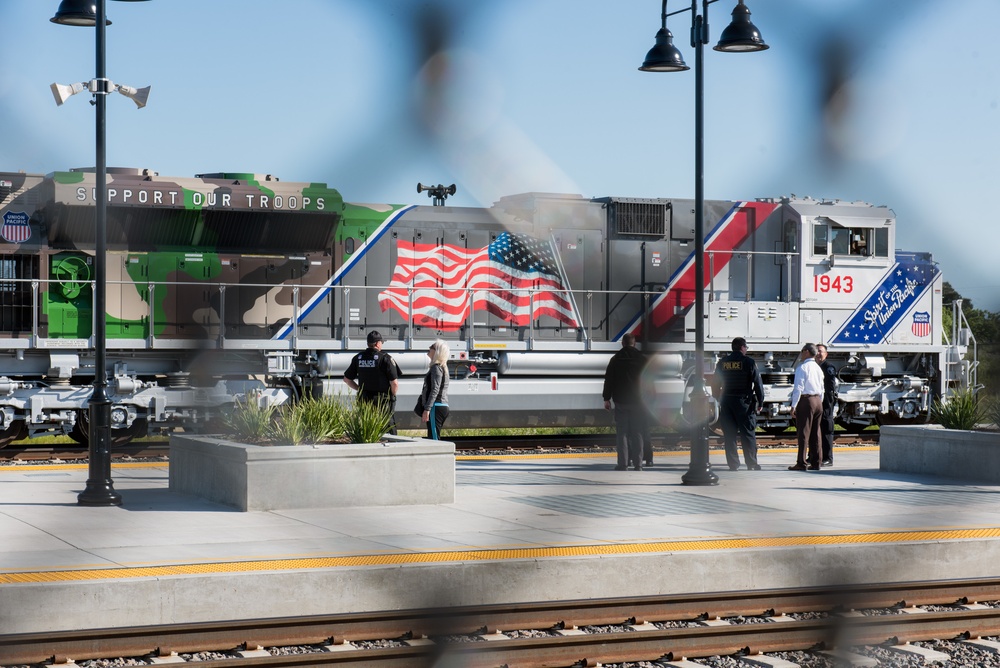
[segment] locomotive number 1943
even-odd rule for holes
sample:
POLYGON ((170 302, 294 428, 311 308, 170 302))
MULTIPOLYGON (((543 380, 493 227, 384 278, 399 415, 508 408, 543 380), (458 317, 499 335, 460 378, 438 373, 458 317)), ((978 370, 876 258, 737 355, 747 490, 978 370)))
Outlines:
POLYGON ((835 292, 840 293, 849 293, 853 291, 853 277, 848 275, 846 276, 831 276, 830 274, 814 275, 814 292, 821 293, 835 292))

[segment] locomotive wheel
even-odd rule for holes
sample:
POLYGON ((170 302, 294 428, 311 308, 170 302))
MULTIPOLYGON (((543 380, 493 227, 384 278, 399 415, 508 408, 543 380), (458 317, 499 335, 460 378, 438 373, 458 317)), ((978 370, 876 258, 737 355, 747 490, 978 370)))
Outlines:
POLYGON ((0 448, 3 448, 16 441, 22 440, 28 437, 28 432, 25 424, 23 420, 17 420, 12 422, 9 427, 0 431, 0 448))
MULTIPOLYGON (((130 428, 122 429, 111 429, 111 447, 127 445, 135 438, 146 435, 147 431, 147 421, 143 419, 136 419, 130 428)), ((82 410, 77 412, 77 419, 68 435, 74 441, 85 447, 89 447, 89 410, 82 410)))
POLYGON ((87 446, 89 443, 89 434, 87 428, 80 426, 84 419, 80 416, 86 412, 82 411, 77 413, 77 419, 73 426, 68 434, 69 437, 77 443, 83 446, 87 446))

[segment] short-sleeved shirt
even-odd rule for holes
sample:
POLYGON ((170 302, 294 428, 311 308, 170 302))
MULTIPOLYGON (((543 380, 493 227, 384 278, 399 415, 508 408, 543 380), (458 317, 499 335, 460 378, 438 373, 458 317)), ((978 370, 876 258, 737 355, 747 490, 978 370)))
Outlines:
POLYGON ((345 377, 358 383, 362 396, 390 395, 391 381, 397 380, 400 374, 397 364, 388 353, 369 348, 353 357, 348 368, 344 373, 345 377))

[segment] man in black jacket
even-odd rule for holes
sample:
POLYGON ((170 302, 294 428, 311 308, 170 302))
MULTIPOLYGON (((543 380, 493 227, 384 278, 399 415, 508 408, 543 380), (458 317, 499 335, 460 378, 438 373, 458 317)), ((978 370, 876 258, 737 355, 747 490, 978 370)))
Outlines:
POLYGON ((834 417, 834 410, 837 400, 837 371, 833 364, 828 361, 828 351, 825 344, 817 344, 817 350, 816 359, 823 373, 824 382, 823 409, 821 423, 821 454, 823 467, 831 467, 833 463, 833 449, 835 424, 834 417))
POLYGON ((611 410, 613 404, 616 429, 617 470, 625 470, 631 464, 637 472, 642 470, 643 452, 642 432, 644 425, 643 405, 640 390, 640 380, 646 361, 645 356, 635 348, 635 337, 631 334, 625 334, 622 338, 622 348, 610 360, 606 370, 603 390, 604 406, 606 410, 611 410))
POLYGON ((712 383, 715 395, 720 397, 720 423, 723 430, 727 463, 731 470, 737 470, 740 464, 737 442, 738 435, 748 470, 761 470, 757 460, 756 429, 756 415, 763 407, 764 394, 762 380, 754 360, 746 355, 747 345, 744 337, 737 337, 731 342, 732 352, 717 363, 712 383))

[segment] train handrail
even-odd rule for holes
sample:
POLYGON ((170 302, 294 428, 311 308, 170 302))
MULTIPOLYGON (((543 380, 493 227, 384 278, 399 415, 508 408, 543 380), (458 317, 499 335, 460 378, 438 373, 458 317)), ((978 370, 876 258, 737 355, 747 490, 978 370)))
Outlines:
MULTIPOLYGON (((201 281, 151 280, 141 282, 109 279, 105 284, 112 295, 118 290, 139 290, 144 292, 146 332, 142 337, 149 348, 155 348, 160 337, 156 333, 159 326, 166 327, 180 323, 159 321, 157 315, 157 295, 160 291, 181 288, 197 288, 207 291, 203 301, 218 318, 215 322, 194 323, 203 326, 219 348, 225 347, 227 341, 243 339, 227 335, 228 327, 234 324, 227 321, 227 298, 233 290, 257 291, 265 296, 277 287, 291 289, 291 302, 283 307, 290 315, 267 320, 271 312, 265 304, 265 319, 238 323, 247 326, 275 329, 286 322, 290 322, 289 342, 296 349, 301 341, 299 328, 304 307, 304 294, 311 296, 325 290, 341 302, 341 332, 338 337, 334 333, 338 323, 331 323, 331 341, 339 341, 346 350, 351 342, 350 327, 351 291, 362 290, 365 301, 371 290, 380 292, 400 286, 303 283, 281 286, 265 283, 240 283, 212 280, 201 281), (217 297, 217 305, 211 303, 217 297)), ((620 296, 620 300, 638 297, 643 305, 662 293, 658 291, 627 290, 623 291, 587 289, 580 290, 532 288, 477 288, 457 288, 468 295, 468 310, 465 323, 469 350, 473 348, 476 332, 473 309, 477 294, 493 292, 528 296, 530 317, 526 325, 529 348, 535 344, 541 318, 549 316, 535 314, 535 298, 539 293, 569 295, 574 299, 574 314, 583 342, 591 342, 596 308, 594 302, 595 295, 620 296), (579 303, 585 304, 585 308, 579 309, 579 303)), ((30 335, 33 341, 49 338, 42 335, 42 324, 39 320, 42 294, 59 281, 55 279, 10 279, 4 281, 30 284, 32 309, 30 335)), ((72 300, 79 309, 90 309, 90 332, 95 331, 97 315, 92 307, 97 280, 86 281, 89 293, 72 300)), ((414 347, 414 294, 418 289, 409 287, 406 321, 407 334, 404 341, 408 350, 414 347)), ((275 342, 275 349, 287 348, 288 344, 275 342)), ((93 346, 93 334, 82 338, 93 346)), ((108 344, 113 347, 117 336, 108 338, 108 344)))

